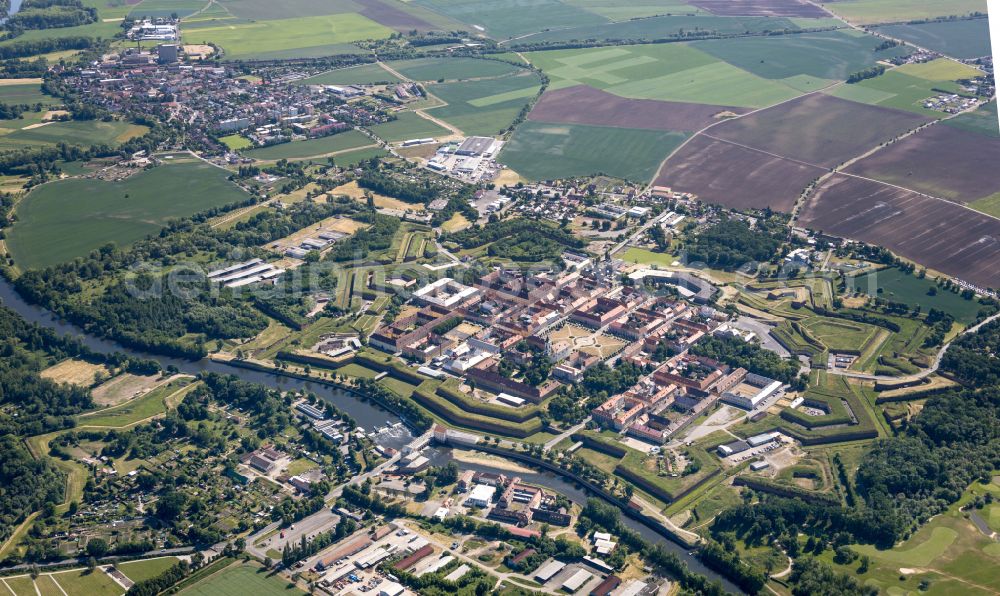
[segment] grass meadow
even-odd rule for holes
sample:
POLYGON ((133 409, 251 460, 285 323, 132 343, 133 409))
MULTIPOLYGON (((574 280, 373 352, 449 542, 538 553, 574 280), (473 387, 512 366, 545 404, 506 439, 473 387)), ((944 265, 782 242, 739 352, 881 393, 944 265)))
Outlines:
POLYGON ((156 232, 171 218, 189 216, 209 208, 245 200, 248 196, 244 191, 227 180, 228 171, 190 158, 167 163, 117 182, 75 178, 51 182, 34 188, 17 206, 17 223, 8 230, 6 243, 17 264, 23 268, 41 268, 83 256, 109 242, 125 246, 156 232))
POLYGON ((969 324, 975 320, 981 306, 976 300, 966 300, 959 295, 937 287, 933 280, 919 278, 895 268, 891 268, 868 274, 847 279, 848 291, 856 291, 875 295, 886 300, 905 303, 912 307, 919 304, 925 313, 933 308, 952 314, 958 322, 969 324), (932 287, 935 294, 931 296, 932 287))

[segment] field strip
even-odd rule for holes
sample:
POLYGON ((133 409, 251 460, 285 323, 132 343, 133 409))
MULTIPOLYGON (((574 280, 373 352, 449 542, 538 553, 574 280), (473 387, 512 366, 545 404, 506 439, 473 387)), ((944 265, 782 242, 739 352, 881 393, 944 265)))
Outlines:
MULTIPOLYGON (((414 109, 413 112, 419 116, 451 131, 453 135, 464 137, 465 133, 456 127, 419 109, 414 109)), ((377 64, 386 71, 403 81, 413 83, 414 81, 391 67, 383 61, 378 61, 377 64)), ((449 104, 438 97, 432 94, 425 88, 425 92, 428 98, 432 98, 441 103, 433 108, 447 107, 449 104)))
POLYGON ((40 84, 44 82, 43 78, 12 78, 10 79, 0 79, 0 87, 5 86, 15 85, 32 84, 40 84))
POLYGON ((54 574, 47 574, 50 579, 60 591, 63 595, 64 596, 69 596, 68 594, 59 583, 56 579, 54 574))
MULTIPOLYGON (((382 145, 375 143, 365 145, 326 153, 303 157, 274 159, 267 160, 261 159, 256 159, 256 163, 267 164, 276 163, 282 159, 286 159, 290 161, 302 161, 329 157, 333 157, 347 153, 376 148, 381 149, 382 145)), ((265 203, 260 203, 252 207, 258 207, 265 203)))
POLYGON ((725 143, 776 158, 806 166, 824 170, 828 170, 828 168, 812 163, 799 160, 770 152, 754 147, 729 140, 716 137, 706 133, 702 136, 716 141, 725 143))

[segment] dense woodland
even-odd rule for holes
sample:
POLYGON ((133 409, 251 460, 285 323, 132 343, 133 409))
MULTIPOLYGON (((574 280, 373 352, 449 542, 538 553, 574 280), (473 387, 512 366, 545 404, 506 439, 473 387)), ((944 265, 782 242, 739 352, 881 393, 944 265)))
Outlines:
POLYGON ((474 248, 489 244, 488 252, 490 256, 520 261, 534 262, 558 259, 566 249, 581 250, 586 246, 586 242, 568 231, 544 222, 526 219, 513 219, 491 222, 483 226, 475 226, 459 232, 444 235, 442 241, 453 242, 465 249, 474 248))
POLYGON ((685 246, 688 263, 702 263, 713 268, 732 270, 748 264, 770 262, 781 256, 778 251, 787 235, 787 229, 784 224, 761 219, 753 228, 746 222, 740 219, 726 218, 697 233, 685 246))

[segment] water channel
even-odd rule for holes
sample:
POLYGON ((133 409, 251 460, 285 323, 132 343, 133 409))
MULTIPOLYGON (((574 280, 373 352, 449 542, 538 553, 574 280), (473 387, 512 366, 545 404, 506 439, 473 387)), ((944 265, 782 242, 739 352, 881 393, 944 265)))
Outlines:
MULTIPOLYGON (((116 342, 85 333, 81 328, 60 319, 44 308, 27 303, 17 292, 8 280, 0 275, 0 302, 27 320, 78 338, 89 348, 100 353, 120 352, 138 358, 156 360, 164 367, 172 365, 182 372, 193 374, 208 372, 237 375, 242 379, 264 385, 280 391, 302 391, 311 392, 328 401, 354 418, 360 426, 369 431, 379 428, 389 427, 379 433, 377 440, 381 445, 398 448, 410 441, 413 435, 398 423, 400 418, 369 401, 364 401, 352 393, 320 383, 315 383, 259 371, 244 369, 206 359, 192 361, 148 353, 123 346, 116 342)), ((691 570, 722 582, 727 591, 741 593, 740 589, 720 575, 710 570, 678 544, 667 540, 648 527, 623 515, 623 522, 651 542, 664 544, 686 562, 691 570)), ((546 472, 518 473, 525 482, 541 486, 562 494, 579 504, 585 504, 588 495, 584 490, 556 475, 546 472)), ((429 455, 434 465, 441 465, 452 460, 450 448, 435 447, 429 455)), ((508 474, 512 473, 485 464, 456 461, 460 470, 473 469, 508 474)))

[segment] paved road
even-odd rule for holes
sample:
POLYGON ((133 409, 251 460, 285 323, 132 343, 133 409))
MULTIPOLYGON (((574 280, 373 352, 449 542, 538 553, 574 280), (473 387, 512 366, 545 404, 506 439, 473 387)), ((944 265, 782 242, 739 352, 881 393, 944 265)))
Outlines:
POLYGON ((980 328, 987 324, 1000 319, 1000 311, 979 323, 966 329, 952 340, 941 347, 936 355, 932 366, 917 373, 898 377, 894 376, 875 375, 840 369, 828 369, 828 373, 863 380, 893 382, 899 382, 918 381, 936 372, 939 368, 943 357, 954 341, 964 336, 978 332, 980 328))
POLYGON ((771 327, 767 324, 761 321, 748 316, 740 316, 733 325, 739 329, 753 332, 760 339, 762 347, 776 353, 783 358, 787 358, 791 357, 791 353, 778 342, 774 338, 771 334, 771 327))
MULTIPOLYGON (((266 551, 272 549, 280 551, 286 543, 299 541, 303 535, 312 536, 330 529, 338 523, 340 518, 326 506, 315 513, 302 519, 295 523, 295 530, 286 530, 286 539, 281 539, 276 535, 263 541, 259 546, 255 543, 281 527, 280 522, 273 522, 247 538, 247 551, 256 556, 262 558, 266 557, 266 551)), ((342 495, 344 487, 348 485, 358 485, 380 474, 388 468, 396 464, 403 454, 401 450, 391 458, 363 474, 353 477, 347 482, 336 487, 326 496, 325 501, 328 505, 334 501, 342 495)), ((428 444, 432 436, 432 431, 428 432, 413 439, 408 446, 415 450, 420 449, 428 444)))
POLYGON ((578 424, 572 427, 544 444, 543 449, 545 451, 549 451, 557 444, 571 435, 582 430, 591 419, 589 415, 578 424))

